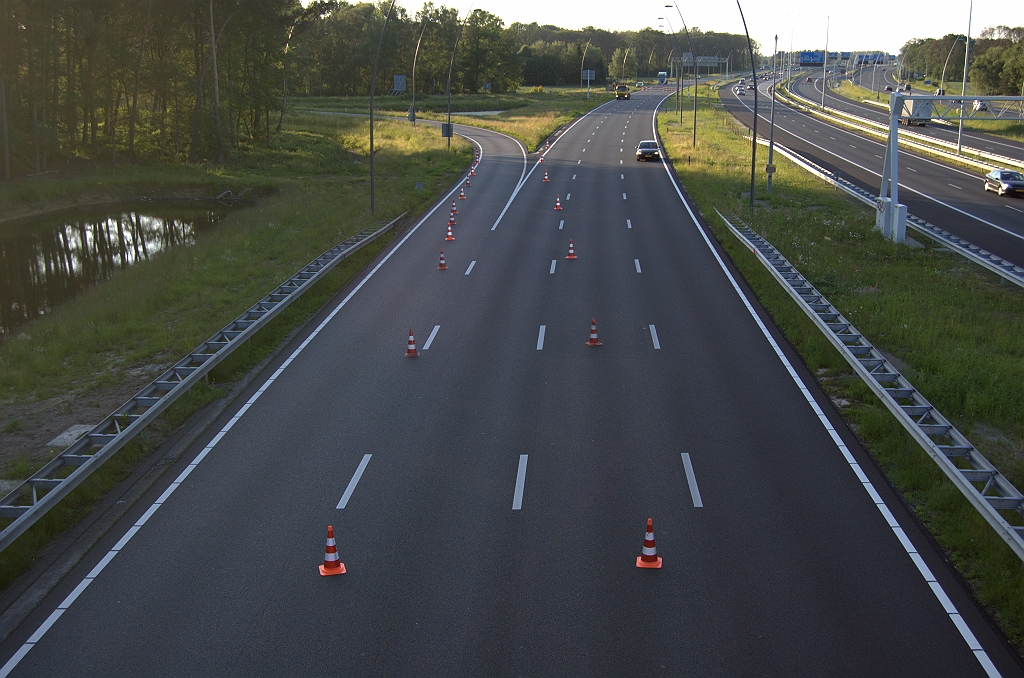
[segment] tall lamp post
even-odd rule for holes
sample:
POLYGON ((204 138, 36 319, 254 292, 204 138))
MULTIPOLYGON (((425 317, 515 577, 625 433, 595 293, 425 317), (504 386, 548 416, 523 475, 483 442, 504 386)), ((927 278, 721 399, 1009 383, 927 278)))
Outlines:
POLYGON ((827 84, 827 74, 828 48, 830 21, 830 17, 827 17, 826 36, 825 49, 823 61, 822 97, 821 100, 821 109, 825 110, 825 92, 827 84))
MULTIPOLYGON (((591 42, 591 39, 588 39, 583 54, 581 61, 581 91, 582 89, 583 77, 583 73, 585 66, 585 59, 589 46, 591 42)), ((588 100, 590 97, 590 78, 587 81, 587 88, 588 100)))
POLYGON ((758 89, 756 85, 756 66, 754 52, 740 2, 736 0, 744 27, 745 32, 747 39, 752 68, 753 78, 755 82, 754 91, 754 111, 752 135, 752 152, 751 167, 750 190, 750 207, 753 211, 754 203, 755 171, 756 167, 756 163, 758 104, 758 89))
MULTIPOLYGON (((693 105, 693 128, 692 147, 696 149, 697 119, 697 104, 698 82, 696 75, 696 56, 694 51, 690 34, 688 28, 675 0, 672 0, 672 5, 666 4, 666 8, 675 8, 682 22, 687 38, 691 56, 695 70, 694 96, 693 105)), ((755 92, 755 104, 756 102, 756 90, 755 92)), ((680 108, 680 118, 682 113, 680 108)))
POLYGON ((940 89, 944 91, 944 81, 946 69, 948 65, 949 60, 956 45, 961 39, 961 37, 957 36, 952 44, 949 52, 945 61, 940 80, 940 89))
MULTIPOLYGON (((970 46, 970 40, 971 22, 973 11, 973 0, 971 0, 969 7, 969 14, 968 29, 965 46, 965 54, 963 78, 963 82, 961 94, 966 98, 966 85, 968 74, 968 65, 970 46)), ((962 138, 964 118, 964 112, 966 100, 961 98, 957 147, 957 154, 960 155, 962 148, 962 138)))
POLYGON ((462 24, 454 46, 449 69, 446 85, 447 105, 447 128, 449 135, 447 138, 447 148, 450 150, 452 129, 451 118, 451 83, 454 61, 459 43, 465 26, 472 11, 472 5, 471 5, 462 24))
POLYGON ((770 124, 769 147, 767 174, 767 190, 770 194, 772 187, 772 180, 775 169, 773 163, 774 139, 774 121, 775 99, 776 72, 778 49, 778 37, 776 33, 775 38, 775 45, 772 63, 772 90, 771 103, 770 124))
POLYGON ((374 154, 374 96, 375 82, 378 68, 380 52, 387 23, 396 0, 392 0, 385 15, 374 63, 370 86, 370 121, 369 144, 370 166, 370 208, 371 214, 375 214, 374 154))
POLYGON ((414 58, 412 70, 412 103, 408 115, 409 119, 415 127, 416 120, 415 109, 416 87, 416 65, 418 57, 418 53, 425 30, 429 21, 429 15, 425 14, 423 24, 417 43, 414 54, 414 58))

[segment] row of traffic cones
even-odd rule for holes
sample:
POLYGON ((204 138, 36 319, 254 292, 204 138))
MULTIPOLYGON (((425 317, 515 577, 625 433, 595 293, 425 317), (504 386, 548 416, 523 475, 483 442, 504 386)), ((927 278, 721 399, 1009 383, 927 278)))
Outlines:
MULTIPOLYGON (((662 569, 663 559, 657 555, 652 518, 648 518, 643 542, 642 553, 636 560, 636 567, 646 569, 662 569)), ((340 560, 333 531, 333 527, 329 525, 327 531, 327 535, 324 562, 319 567, 319 571, 322 576, 340 575, 346 573, 345 565, 340 560)))

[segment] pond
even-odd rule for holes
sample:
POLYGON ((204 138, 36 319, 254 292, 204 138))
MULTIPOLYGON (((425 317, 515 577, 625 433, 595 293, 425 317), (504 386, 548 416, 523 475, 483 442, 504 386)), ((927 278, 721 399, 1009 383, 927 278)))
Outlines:
POLYGON ((43 315, 87 289, 110 278, 118 271, 151 258, 167 248, 193 245, 199 234, 214 229, 229 207, 214 202, 192 203, 159 203, 147 202, 81 208, 0 224, 0 334, 8 334, 23 323, 43 315))

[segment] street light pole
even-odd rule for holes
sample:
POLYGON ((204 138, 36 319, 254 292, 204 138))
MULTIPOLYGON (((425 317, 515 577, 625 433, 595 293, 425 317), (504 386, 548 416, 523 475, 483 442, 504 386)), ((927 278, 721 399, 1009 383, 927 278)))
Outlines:
MULTIPOLYGON (((589 38, 585 47, 582 59, 581 60, 581 88, 582 90, 583 72, 585 65, 585 58, 591 41, 589 38)), ((588 100, 590 97, 590 80, 588 77, 587 84, 587 94, 588 100)))
POLYGON ((378 68, 380 52, 387 23, 396 0, 392 0, 387 12, 385 15, 381 33, 379 40, 373 68, 370 86, 370 122, 369 143, 370 177, 370 208, 371 214, 375 214, 374 151, 374 96, 375 82, 378 68))
MULTIPOLYGON (((672 0, 672 5, 665 5, 666 8, 675 7, 682 23, 687 37, 689 48, 695 71, 693 107, 693 130, 692 147, 696 149, 697 119, 697 109, 698 87, 696 60, 696 55, 693 48, 692 41, 688 28, 677 4, 676 0, 672 0)), ((680 125, 682 112, 680 103, 680 125)), ((756 102, 756 91, 755 93, 755 104, 756 102)))
POLYGON ((944 79, 947 66, 953 50, 958 42, 961 40, 960 36, 957 36, 952 44, 949 52, 945 61, 942 73, 940 80, 940 89, 944 90, 944 79))
POLYGON ((769 150, 767 174, 767 190, 770 194, 772 187, 772 181, 774 170, 773 160, 774 140, 774 121, 775 99, 775 88, 777 80, 776 72, 778 49, 778 37, 776 33, 775 38, 775 51, 773 55, 772 68, 772 91, 770 121, 769 150))
MULTIPOLYGON (((459 43, 465 26, 472 10, 472 4, 463 22, 458 35, 454 46, 449 69, 446 86, 447 104, 447 128, 450 134, 452 130, 451 121, 451 81, 454 61, 459 43)), ((447 136, 447 148, 450 149, 451 143, 451 136, 447 136)))
MULTIPOLYGON (((966 97, 966 85, 968 73, 968 65, 970 46, 970 40, 971 22, 973 11, 973 0, 971 0, 969 7, 969 16, 968 29, 965 46, 965 57, 962 89, 961 93, 963 97, 966 97)), ((966 99, 961 99, 957 148, 957 154, 960 155, 962 148, 962 140, 964 113, 966 103, 966 99)))
POLYGON ((754 91, 754 110, 752 136, 752 152, 751 167, 750 190, 750 209, 753 210, 754 204, 754 195, 756 163, 758 104, 758 89, 756 85, 756 69, 754 52, 740 2, 736 0, 744 27, 745 32, 747 39, 752 68, 753 78, 755 82, 754 91))
POLYGON ((826 37, 825 48, 823 63, 822 95, 821 102, 821 109, 825 110, 825 91, 827 83, 827 72, 828 50, 829 33, 830 23, 830 17, 827 17, 826 37))
POLYGON ((418 57, 418 53, 425 30, 426 27, 429 21, 429 16, 425 16, 423 26, 416 45, 412 70, 412 104, 409 111, 409 118, 415 127, 416 121, 415 109, 416 87, 416 65, 418 57))

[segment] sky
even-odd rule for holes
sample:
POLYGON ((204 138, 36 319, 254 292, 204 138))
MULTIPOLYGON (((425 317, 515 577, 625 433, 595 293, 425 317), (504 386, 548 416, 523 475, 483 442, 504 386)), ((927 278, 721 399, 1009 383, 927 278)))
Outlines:
MULTIPOLYGON (((949 33, 967 34, 970 0, 934 0, 911 2, 817 2, 813 0, 741 0, 751 37, 760 43, 762 53, 771 54, 774 35, 778 35, 780 49, 788 51, 791 37, 794 50, 824 50, 827 23, 830 51, 855 51, 884 50, 894 55, 911 38, 940 37, 949 33)), ((661 17, 667 17, 673 29, 680 31, 681 23, 675 9, 663 7, 671 0, 435 0, 435 4, 458 8, 463 15, 469 7, 484 9, 502 18, 507 26, 513 22, 551 24, 565 28, 581 28, 589 25, 609 30, 637 30, 647 27, 658 29, 661 17)), ((743 26, 734 0, 704 0, 700 2, 676 0, 687 25, 706 31, 743 33, 743 26)), ((998 25, 1024 26, 1024 3, 1019 0, 974 0, 971 35, 975 36, 986 27, 998 25)), ((422 6, 422 0, 397 0, 411 15, 422 6)))

